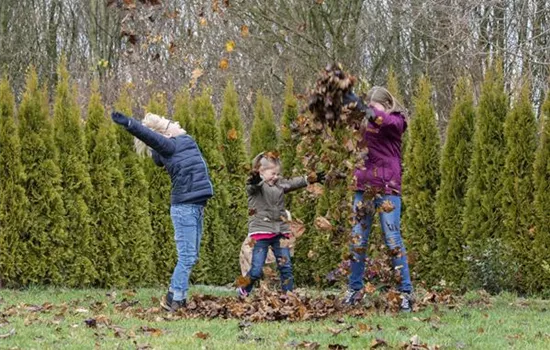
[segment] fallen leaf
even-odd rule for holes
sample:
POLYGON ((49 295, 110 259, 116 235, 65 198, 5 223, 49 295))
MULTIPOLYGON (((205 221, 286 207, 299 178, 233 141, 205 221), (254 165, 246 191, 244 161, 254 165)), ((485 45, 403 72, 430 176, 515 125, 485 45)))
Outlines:
POLYGON ((163 334, 163 331, 160 329, 147 326, 141 326, 140 329, 144 334, 152 336, 159 336, 163 334))
POLYGON ((362 323, 358 323, 359 330, 362 332, 369 332, 373 330, 373 327, 369 325, 362 323))
POLYGON ((375 349, 387 346, 388 345, 386 341, 380 338, 376 338, 371 342, 370 346, 370 349, 375 349))
POLYGON ((249 285, 250 283, 250 277, 240 275, 242 276, 238 276, 235 283, 237 287, 245 287, 249 285))
POLYGON ((205 340, 210 336, 209 333, 205 333, 198 331, 200 332, 195 333, 195 337, 205 340))
POLYGON ((199 21, 200 25, 204 27, 205 25, 206 27, 208 23, 207 22, 206 18, 202 17, 200 17, 199 21))

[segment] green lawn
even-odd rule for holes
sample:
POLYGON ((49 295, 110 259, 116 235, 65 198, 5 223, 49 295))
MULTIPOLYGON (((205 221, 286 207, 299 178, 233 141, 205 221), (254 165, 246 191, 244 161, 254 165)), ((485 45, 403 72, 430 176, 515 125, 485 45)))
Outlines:
MULTIPOLYGON (((482 293, 472 292, 464 296, 455 308, 429 306, 422 311, 410 314, 378 314, 374 312, 362 317, 339 315, 318 321, 296 322, 280 321, 251 323, 236 319, 180 319, 156 309, 162 290, 140 289, 135 292, 127 291, 48 289, 33 288, 24 291, 0 290, 0 349, 265 349, 356 349, 383 348, 420 349, 428 348, 456 349, 550 349, 550 302, 536 299, 521 299, 509 294, 489 298, 482 293), (145 317, 138 317, 127 310, 143 310, 145 317), (121 305, 130 306, 125 310, 121 310, 121 305), (412 347, 413 341, 420 345, 412 347)), ((194 287, 192 294, 212 294, 218 296, 233 296, 233 292, 205 287, 194 287)))

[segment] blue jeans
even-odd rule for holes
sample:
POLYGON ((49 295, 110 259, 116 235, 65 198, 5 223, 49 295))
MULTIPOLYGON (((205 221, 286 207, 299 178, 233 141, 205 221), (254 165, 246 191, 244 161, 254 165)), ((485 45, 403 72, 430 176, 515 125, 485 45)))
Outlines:
POLYGON ((253 248, 251 267, 248 276, 250 279, 249 285, 244 288, 249 294, 252 291, 254 283, 262 277, 263 268, 270 246, 271 246, 276 259, 281 281, 282 289, 284 292, 293 290, 294 281, 292 271, 290 252, 289 248, 281 247, 280 242, 282 235, 278 235, 270 239, 263 239, 256 242, 253 248))
MULTIPOLYGON (((384 201, 389 200, 393 205, 394 209, 390 212, 381 211, 380 216, 380 222, 385 238, 385 242, 388 248, 393 249, 399 247, 402 253, 392 258, 392 262, 393 268, 399 270, 401 278, 401 284, 398 289, 402 292, 412 292, 412 286, 406 252, 401 235, 400 230, 401 197, 393 195, 385 195, 374 199, 374 208, 378 209, 384 201)), ((354 225, 352 232, 353 243, 349 246, 354 257, 351 263, 351 273, 349 279, 349 288, 353 290, 361 290, 364 286, 363 276, 364 278, 366 252, 368 245, 368 239, 371 231, 374 215, 367 215, 354 225)), ((363 200, 363 191, 357 191, 354 196, 354 211, 356 210, 358 202, 363 201, 363 205, 367 204, 367 200, 363 200)))
POLYGON ((186 299, 190 276, 192 268, 198 260, 200 245, 202 235, 203 217, 203 211, 204 207, 202 205, 188 204, 172 204, 170 212, 175 232, 175 240, 177 251, 178 260, 171 279, 170 290, 173 294, 173 300, 181 300, 186 299))

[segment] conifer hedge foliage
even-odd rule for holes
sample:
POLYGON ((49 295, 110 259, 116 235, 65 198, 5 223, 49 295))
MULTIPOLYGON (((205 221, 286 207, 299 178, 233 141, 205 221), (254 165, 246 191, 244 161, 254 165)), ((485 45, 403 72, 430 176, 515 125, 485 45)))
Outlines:
MULTIPOLYGON (((128 287, 167 284, 177 259, 170 215, 170 180, 165 170, 134 152, 132 136, 112 124, 95 83, 84 110, 76 103, 79 87, 73 83, 62 59, 58 68, 58 84, 51 93, 40 87, 36 72, 30 67, 22 100, 17 106, 7 78, 0 82, 0 286, 19 287, 33 284, 75 287, 128 287)), ((456 85, 454 102, 440 155, 440 137, 431 101, 432 91, 428 78, 420 79, 415 94, 404 153, 404 197, 403 228, 416 282, 425 281, 428 287, 444 279, 448 285, 465 289, 483 287, 490 291, 510 290, 525 293, 550 293, 550 96, 546 99, 539 117, 533 111, 528 83, 509 99, 503 81, 501 64, 496 62, 488 69, 478 97, 474 98, 471 82, 461 78, 456 85)), ((344 164, 351 156, 345 146, 348 135, 339 129, 333 130, 338 146, 317 140, 304 149, 289 131, 300 118, 291 76, 287 78, 280 129, 280 142, 270 101, 258 92, 251 131, 245 130, 235 87, 230 81, 226 84, 223 104, 217 117, 208 88, 193 97, 185 88, 177 93, 170 109, 164 93, 154 93, 144 111, 171 117, 181 124, 200 146, 212 177, 215 195, 206 207, 200 258, 191 278, 197 283, 228 285, 239 275, 238 252, 247 231, 247 201, 244 187, 251 157, 262 151, 278 149, 282 154, 285 176, 305 175, 304 160, 323 155, 344 164)), ((289 204, 294 217, 303 221, 307 230, 295 244, 294 270, 297 285, 324 285, 326 274, 337 266, 347 248, 349 218, 338 214, 350 211, 352 178, 321 189, 312 187, 295 194, 289 204), (314 226, 316 217, 326 217, 336 229, 332 230, 314 226)), ((132 87, 122 87, 114 108, 129 115, 139 107, 132 104, 132 87)), ((387 83, 395 95, 399 95, 397 77, 390 72, 387 83)))

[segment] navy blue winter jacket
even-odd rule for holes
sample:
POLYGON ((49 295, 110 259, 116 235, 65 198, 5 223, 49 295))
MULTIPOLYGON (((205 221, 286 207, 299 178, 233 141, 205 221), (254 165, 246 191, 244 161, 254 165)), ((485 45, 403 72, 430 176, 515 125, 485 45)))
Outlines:
POLYGON ((172 189, 171 192, 171 204, 178 204, 180 203, 205 205, 208 199, 213 196, 213 187, 208 172, 208 168, 196 143, 193 138, 187 135, 182 135, 172 138, 168 138, 149 129, 140 124, 137 120, 130 118, 130 122, 126 129, 136 137, 152 148, 153 161, 160 166, 164 166, 171 178, 172 189))

